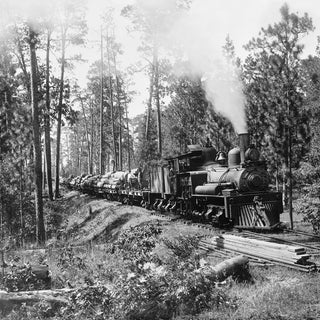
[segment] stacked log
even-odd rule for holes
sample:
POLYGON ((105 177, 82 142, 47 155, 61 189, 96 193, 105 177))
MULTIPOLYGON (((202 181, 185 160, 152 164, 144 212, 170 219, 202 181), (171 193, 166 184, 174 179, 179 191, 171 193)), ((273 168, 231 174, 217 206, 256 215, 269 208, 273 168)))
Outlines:
POLYGON ((309 262, 310 255, 306 251, 304 247, 280 244, 266 241, 246 238, 228 234, 219 236, 200 241, 200 245, 208 250, 218 250, 216 249, 232 252, 240 253, 246 256, 260 260, 273 262, 282 265, 305 271, 312 271, 315 269, 315 265, 309 262))

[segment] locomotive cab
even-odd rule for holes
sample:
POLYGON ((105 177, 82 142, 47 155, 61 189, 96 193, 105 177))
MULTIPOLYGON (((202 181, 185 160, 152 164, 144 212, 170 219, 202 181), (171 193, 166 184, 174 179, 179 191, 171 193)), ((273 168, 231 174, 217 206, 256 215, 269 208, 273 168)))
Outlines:
POLYGON ((156 197, 156 202, 152 207, 162 210, 177 211, 183 213, 191 211, 191 206, 190 202, 195 191, 197 185, 206 183, 208 173, 206 169, 208 165, 214 163, 217 152, 213 147, 204 148, 199 145, 189 145, 187 153, 174 157, 165 159, 167 164, 155 166, 151 169, 150 190, 150 195, 151 199, 148 200, 150 204, 156 197))
POLYGON ((207 166, 214 163, 217 152, 213 147, 205 148, 198 145, 188 145, 189 152, 185 154, 172 158, 165 159, 168 161, 168 173, 170 184, 170 193, 175 195, 176 197, 185 199, 190 198, 192 194, 194 194, 197 185, 205 183, 207 180, 207 166))

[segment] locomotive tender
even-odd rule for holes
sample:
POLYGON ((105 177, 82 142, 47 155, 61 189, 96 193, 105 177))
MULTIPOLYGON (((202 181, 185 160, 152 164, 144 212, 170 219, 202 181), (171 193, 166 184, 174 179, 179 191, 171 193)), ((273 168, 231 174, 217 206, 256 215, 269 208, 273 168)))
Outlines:
POLYGON ((149 209, 176 213, 193 220, 206 222, 216 226, 223 227, 233 226, 241 228, 264 229, 271 229, 278 226, 280 221, 280 215, 283 211, 282 202, 282 196, 280 192, 271 191, 269 187, 269 178, 265 161, 260 160, 260 155, 258 150, 249 144, 249 138, 247 133, 239 135, 240 146, 229 151, 227 160, 223 152, 218 152, 212 147, 201 147, 197 145, 189 146, 189 153, 165 159, 166 163, 150 167, 148 177, 141 178, 141 171, 131 172, 115 172, 102 176, 92 176, 78 177, 69 182, 70 187, 77 188, 84 192, 101 195, 110 200, 117 200, 123 203, 140 205, 149 209), (143 186, 143 181, 147 178, 148 182, 147 186, 143 186))

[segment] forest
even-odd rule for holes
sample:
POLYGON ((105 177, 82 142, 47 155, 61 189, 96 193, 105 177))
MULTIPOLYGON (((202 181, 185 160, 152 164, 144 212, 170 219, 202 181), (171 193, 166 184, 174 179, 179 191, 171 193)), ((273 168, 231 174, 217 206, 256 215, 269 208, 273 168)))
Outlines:
MULTIPOLYGON (((240 91, 247 128, 253 143, 261 150, 267 162, 274 188, 283 192, 285 205, 291 213, 295 210, 301 212, 313 223, 316 231, 320 223, 318 198, 320 149, 319 143, 320 37, 314 54, 302 59, 304 48, 300 41, 305 35, 315 32, 312 20, 307 13, 292 13, 286 3, 280 9, 282 19, 273 25, 262 26, 261 32, 245 45, 247 55, 245 59, 237 57, 232 39, 226 33, 224 46, 220 48, 226 65, 232 72, 232 82, 226 73, 213 73, 215 80, 210 79, 209 69, 218 69, 217 65, 202 67, 191 73, 191 62, 180 53, 180 48, 164 46, 162 35, 168 32, 161 21, 172 21, 189 10, 192 1, 178 1, 150 13, 150 7, 140 8, 135 4, 122 7, 121 15, 129 21, 131 28, 128 32, 138 33, 141 38, 139 50, 144 58, 140 65, 133 65, 124 70, 119 67, 123 50, 115 35, 115 19, 113 10, 108 9, 103 13, 100 40, 97 44, 101 51, 101 57, 90 66, 86 87, 82 87, 72 74, 73 68, 85 58, 75 54, 76 48, 87 44, 86 4, 80 0, 67 0, 39 6, 36 17, 26 12, 13 15, 8 22, 2 19, 0 49, 0 100, 1 125, 0 146, 0 212, 1 240, 20 246, 29 242, 45 243, 50 223, 44 212, 44 202, 53 202, 61 196, 60 183, 63 178, 84 173, 101 174, 111 170, 111 162, 117 170, 127 170, 161 160, 166 157, 184 153, 188 144, 206 144, 207 137, 218 150, 227 151, 237 143, 237 135, 240 129, 222 108, 217 107, 220 99, 231 105, 232 93, 240 91), (139 69, 143 71, 148 79, 148 98, 145 102, 144 113, 130 118, 127 111, 135 94, 130 85, 139 69), (219 98, 208 89, 210 81, 225 85, 219 98)), ((10 8, 4 6, 2 10, 9 12, 10 8)))
MULTIPOLYGON (((72 177, 89 174, 102 175, 111 171, 124 171, 162 164, 165 159, 186 153, 189 145, 211 146, 225 153, 239 144, 238 134, 249 133, 250 141, 261 153, 271 179, 271 190, 281 192, 284 211, 291 218, 286 228, 294 230, 294 217, 299 217, 300 226, 308 226, 319 243, 320 229, 320 31, 316 29, 310 12, 294 12, 285 1, 278 9, 280 20, 261 26, 259 34, 252 32, 251 40, 242 44, 246 55, 238 54, 233 37, 226 31, 222 45, 217 46, 215 30, 199 28, 199 20, 192 20, 193 5, 209 2, 193 0, 141 0, 113 2, 105 1, 94 39, 88 21, 90 0, 22 1, 0 1, 0 290, 0 317, 8 320, 31 319, 131 319, 210 319, 265 320, 320 319, 318 273, 305 273, 268 262, 250 261, 249 269, 242 270, 242 279, 232 277, 219 281, 214 277, 208 257, 201 253, 201 241, 213 235, 205 228, 199 228, 189 223, 171 223, 169 218, 152 214, 144 207, 125 205, 67 189, 63 182, 72 177), (138 60, 131 62, 118 29, 125 33, 127 41, 138 39, 138 60), (314 35, 318 42, 314 52, 307 54, 303 42, 307 35, 314 35), (50 273, 50 278, 40 279, 32 270, 35 266, 50 273), (84 82, 76 71, 89 61, 90 65, 84 82), (139 113, 132 113, 140 96, 146 97, 138 106, 139 113), (89 47, 100 53, 92 62, 89 47), (125 21, 126 27, 119 26, 119 21, 125 21)), ((227 257, 221 254, 210 259, 215 265, 227 257)), ((314 267, 318 267, 320 249, 318 245, 314 267)))

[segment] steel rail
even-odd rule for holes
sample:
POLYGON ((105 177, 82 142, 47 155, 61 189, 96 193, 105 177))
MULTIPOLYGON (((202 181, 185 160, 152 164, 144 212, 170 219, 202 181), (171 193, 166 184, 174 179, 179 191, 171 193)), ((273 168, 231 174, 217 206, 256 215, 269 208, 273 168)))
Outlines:
POLYGON ((313 238, 319 239, 320 241, 320 236, 312 233, 304 232, 306 231, 296 230, 286 229, 283 231, 290 233, 294 233, 303 235, 312 237, 313 238))

